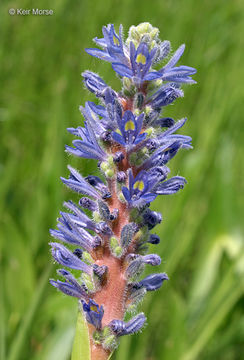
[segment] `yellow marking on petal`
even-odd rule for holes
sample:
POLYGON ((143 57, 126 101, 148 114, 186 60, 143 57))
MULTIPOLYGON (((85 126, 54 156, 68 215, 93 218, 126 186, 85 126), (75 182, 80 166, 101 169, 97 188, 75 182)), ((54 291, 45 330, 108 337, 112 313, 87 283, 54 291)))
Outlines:
POLYGON ((141 53, 137 55, 136 60, 137 63, 140 63, 144 65, 146 64, 146 57, 141 53))
POLYGON ((125 127, 125 131, 131 130, 135 130, 135 125, 133 121, 131 120, 130 120, 126 122, 125 127))
POLYGON ((118 128, 114 131, 117 133, 122 136, 122 133, 121 132, 118 128))
POLYGON ((92 118, 95 120, 97 120, 96 114, 92 111, 91 112, 92 118))
POLYGON ((119 41, 114 35, 113 37, 113 41, 115 45, 119 45, 119 41))
POLYGON ((144 187, 144 182, 141 180, 137 180, 139 181, 136 181, 133 187, 134 189, 138 189, 139 191, 143 191, 144 187))
POLYGON ((91 307, 90 305, 90 309, 95 312, 98 313, 98 311, 96 306, 92 305, 91 307))

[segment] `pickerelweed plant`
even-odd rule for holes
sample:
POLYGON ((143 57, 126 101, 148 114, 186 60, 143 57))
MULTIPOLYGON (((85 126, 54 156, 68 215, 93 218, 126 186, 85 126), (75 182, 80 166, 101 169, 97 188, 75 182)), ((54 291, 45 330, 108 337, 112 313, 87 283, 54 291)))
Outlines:
POLYGON ((57 230, 51 230, 51 235, 61 242, 50 242, 54 260, 66 268, 57 271, 64 281, 51 280, 51 284, 64 293, 77 298, 88 324, 90 344, 90 359, 95 360, 107 359, 117 346, 120 337, 138 332, 144 326, 146 319, 144 313, 136 311, 146 292, 158 290, 168 277, 165 273, 154 273, 144 278, 142 276, 145 265, 158 266, 162 259, 156 254, 148 254, 148 244, 159 244, 160 240, 159 236, 151 232, 162 220, 161 214, 150 209, 151 202, 159 195, 174 194, 184 187, 186 180, 180 176, 168 177, 170 171, 166 164, 183 148, 191 149, 191 137, 175 133, 184 125, 186 118, 175 122, 172 118, 160 116, 163 107, 170 104, 177 98, 183 96, 181 83, 196 83, 191 77, 196 71, 193 67, 175 65, 183 54, 185 46, 181 45, 169 60, 165 62, 171 50, 170 42, 158 40, 159 30, 148 23, 142 23, 130 28, 128 38, 124 40, 121 26, 117 35, 113 25, 103 26, 103 38, 93 40, 102 49, 86 48, 87 53, 110 63, 122 82, 122 92, 113 91, 97 74, 86 70, 83 75, 85 85, 99 100, 99 105, 89 101, 80 108, 85 120, 84 127, 68 128, 69 132, 77 137, 72 146, 66 146, 67 152, 79 157, 97 160, 101 178, 93 175, 84 177, 76 170, 69 166, 70 175, 68 179, 61 178, 64 184, 82 196, 78 205, 70 201, 63 203, 68 212, 61 212, 58 221, 57 230), (157 70, 152 67, 163 60, 165 65, 157 70), (76 270, 76 278, 67 268, 76 270), (124 320, 128 314, 132 314, 129 321, 124 320))

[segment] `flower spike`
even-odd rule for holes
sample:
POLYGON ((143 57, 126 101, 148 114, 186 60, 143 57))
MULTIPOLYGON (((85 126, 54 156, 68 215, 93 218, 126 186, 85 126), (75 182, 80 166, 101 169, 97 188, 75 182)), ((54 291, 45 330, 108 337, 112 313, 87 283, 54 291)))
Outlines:
POLYGON ((168 164, 181 149, 191 149, 191 136, 178 133, 187 120, 184 118, 178 121, 161 115, 162 110, 184 95, 181 85, 185 83, 196 83, 192 78, 196 71, 193 67, 178 64, 184 52, 185 45, 181 45, 168 61, 155 69, 154 65, 164 61, 171 51, 170 41, 159 40, 159 30, 146 22, 130 28, 128 37, 124 40, 122 24, 117 33, 113 23, 102 28, 103 37, 93 39, 99 48, 89 48, 85 51, 90 55, 110 63, 113 69, 122 80, 122 91, 116 92, 97 74, 88 70, 82 73, 84 83, 87 89, 97 97, 97 102, 87 101, 80 109, 84 122, 83 126, 68 128, 69 133, 76 137, 70 145, 65 146, 67 152, 80 158, 90 159, 97 162, 100 175, 92 174, 84 177, 75 169, 69 166, 69 178, 60 177, 64 184, 79 195, 77 202, 67 201, 63 204, 67 212, 61 211, 56 230, 51 228, 50 233, 57 241, 50 243, 54 260, 65 268, 57 270, 63 281, 50 279, 51 285, 67 295, 77 298, 88 324, 91 354, 90 359, 106 360, 118 345, 120 337, 136 333, 144 327, 146 320, 144 313, 138 313, 137 307, 148 291, 157 291, 168 278, 165 272, 154 273, 143 278, 144 268, 152 266, 162 266, 160 255, 148 252, 150 246, 160 244, 160 237, 151 231, 162 222, 161 212, 150 210, 150 205, 158 196, 173 194, 184 188, 187 182, 183 176, 169 176, 170 171, 168 164), (125 317, 131 313, 135 316, 125 322, 125 317))

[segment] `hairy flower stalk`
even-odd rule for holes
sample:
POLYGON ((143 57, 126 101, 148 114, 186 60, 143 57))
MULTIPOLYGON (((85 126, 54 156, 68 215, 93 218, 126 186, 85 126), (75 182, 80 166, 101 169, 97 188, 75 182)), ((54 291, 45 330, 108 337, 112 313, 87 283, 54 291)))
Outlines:
POLYGON ((170 52, 170 43, 166 41, 161 42, 158 37, 159 31, 148 23, 130 27, 128 39, 124 40, 121 26, 117 35, 113 25, 103 26, 103 38, 93 40, 101 49, 86 49, 88 54, 109 62, 122 81, 122 92, 113 91, 97 74, 86 70, 83 75, 85 85, 99 100, 99 105, 88 101, 81 110, 85 120, 84 127, 68 128, 69 132, 77 137, 72 147, 67 146, 66 151, 78 157, 97 160, 102 178, 90 175, 85 178, 76 170, 69 167, 70 175, 68 179, 62 178, 63 183, 81 196, 78 205, 70 201, 63 203, 68 212, 61 212, 58 221, 57 230, 50 230, 51 234, 57 241, 50 243, 54 260, 65 268, 57 271, 63 280, 51 280, 51 284, 64 293, 77 298, 85 314, 89 329, 92 360, 106 359, 118 344, 119 337, 139 332, 145 324, 146 319, 143 313, 138 313, 137 307, 147 292, 157 290, 168 278, 165 273, 154 273, 144 278, 142 274, 146 265, 157 266, 162 262, 158 254, 148 254, 149 244, 159 244, 160 240, 158 236, 150 231, 163 220, 161 214, 150 209, 150 203, 159 195, 174 194, 185 186, 186 180, 180 176, 168 177, 170 171, 167 164, 181 148, 191 148, 191 137, 175 133, 184 125, 186 118, 176 122, 171 118, 161 116, 161 109, 183 95, 181 83, 196 83, 191 77, 196 69, 186 66, 175 66, 184 51, 184 45, 180 46, 169 60, 165 61, 170 52), (154 65, 164 61, 164 66, 155 70, 154 65), (133 314, 130 319, 125 321, 125 314, 133 314), (75 270, 74 274, 66 268, 75 270))

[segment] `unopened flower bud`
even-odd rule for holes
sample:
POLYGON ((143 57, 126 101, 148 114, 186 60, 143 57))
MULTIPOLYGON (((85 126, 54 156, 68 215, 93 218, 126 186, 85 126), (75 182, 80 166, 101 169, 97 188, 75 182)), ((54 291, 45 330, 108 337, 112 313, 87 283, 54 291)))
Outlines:
POLYGON ((113 161, 116 163, 120 163, 124 158, 124 154, 121 152, 116 152, 113 157, 113 161))
POLYGON ((160 243, 160 238, 159 236, 155 234, 151 234, 147 242, 152 243, 150 244, 155 244, 155 245, 160 243))
POLYGON ((125 182, 126 178, 126 173, 122 171, 121 171, 117 173, 117 180, 120 184, 121 183, 125 182))
POLYGON ((132 240, 135 233, 135 224, 133 223, 132 223, 125 225, 122 229, 121 234, 120 243, 123 248, 127 248, 130 244, 132 240))

